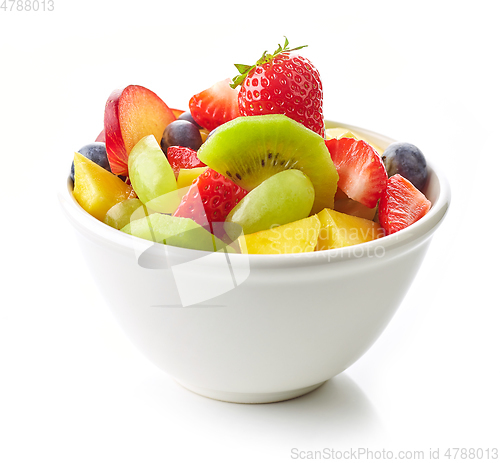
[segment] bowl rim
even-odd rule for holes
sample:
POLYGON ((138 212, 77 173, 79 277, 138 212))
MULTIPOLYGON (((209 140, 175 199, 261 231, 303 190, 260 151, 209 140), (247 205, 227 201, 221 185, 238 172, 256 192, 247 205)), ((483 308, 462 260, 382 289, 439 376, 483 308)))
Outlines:
MULTIPOLYGON (((249 262, 253 266, 269 268, 275 267, 313 265, 317 263, 357 260, 361 258, 377 256, 377 249, 383 248, 384 253, 396 250, 411 243, 420 243, 429 239, 445 217, 451 201, 451 191, 447 178, 435 164, 427 159, 427 165, 429 173, 429 180, 433 177, 437 180, 438 194, 428 213, 415 223, 400 231, 368 242, 342 248, 303 253, 285 254, 230 254, 231 264, 237 264, 239 259, 249 262)), ((153 244, 158 244, 163 249, 168 248, 168 254, 181 256, 185 259, 199 259, 205 255, 215 253, 177 247, 155 243, 124 233, 105 224, 92 216, 81 207, 71 193, 72 183, 68 175, 66 179, 66 185, 59 189, 57 193, 61 206, 67 217, 74 226, 82 231, 84 230, 103 245, 118 248, 136 249, 141 248, 154 248, 153 244)), ((326 128, 341 126, 351 130, 365 137, 382 148, 397 140, 360 127, 340 122, 325 120, 326 128)), ((221 256, 226 260, 225 253, 220 252, 221 256)))

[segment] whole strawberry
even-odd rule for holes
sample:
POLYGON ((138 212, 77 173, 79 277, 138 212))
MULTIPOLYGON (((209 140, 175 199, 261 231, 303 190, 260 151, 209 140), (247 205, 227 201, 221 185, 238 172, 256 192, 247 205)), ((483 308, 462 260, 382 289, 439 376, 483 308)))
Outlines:
POLYGON ((265 52, 255 65, 251 66, 238 64, 234 65, 241 74, 233 79, 232 88, 242 85, 238 95, 239 110, 241 115, 246 116, 270 114, 284 114, 324 137, 323 96, 322 84, 319 73, 309 60, 293 52, 305 46, 289 49, 289 43, 285 36, 285 43, 283 47, 279 45, 278 49, 272 54, 265 52))

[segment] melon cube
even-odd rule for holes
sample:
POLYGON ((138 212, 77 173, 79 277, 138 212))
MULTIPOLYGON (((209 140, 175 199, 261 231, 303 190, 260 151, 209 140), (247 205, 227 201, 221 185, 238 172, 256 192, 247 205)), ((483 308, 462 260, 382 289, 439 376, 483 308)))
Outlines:
POLYGON ((324 250, 344 247, 371 241, 385 235, 383 228, 377 223, 370 220, 346 214, 326 208, 317 214, 321 225, 321 229, 319 233, 318 240, 317 250, 324 250))
POLYGON ((250 254, 284 254, 310 252, 315 250, 316 247, 321 224, 316 215, 286 224, 239 237, 238 240, 242 252, 250 254))

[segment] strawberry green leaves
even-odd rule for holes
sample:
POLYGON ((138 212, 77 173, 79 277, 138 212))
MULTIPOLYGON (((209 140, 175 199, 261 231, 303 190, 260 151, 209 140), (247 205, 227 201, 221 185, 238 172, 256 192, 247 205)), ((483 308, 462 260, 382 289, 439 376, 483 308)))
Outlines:
POLYGON ((238 86, 242 84, 250 72, 257 67, 269 62, 274 58, 280 54, 284 52, 290 52, 298 50, 307 47, 307 45, 296 47, 292 49, 289 48, 289 41, 285 36, 285 42, 283 47, 279 43, 277 49, 271 54, 264 50, 264 52, 255 65, 234 64, 240 74, 233 78, 230 86, 234 89, 238 86))

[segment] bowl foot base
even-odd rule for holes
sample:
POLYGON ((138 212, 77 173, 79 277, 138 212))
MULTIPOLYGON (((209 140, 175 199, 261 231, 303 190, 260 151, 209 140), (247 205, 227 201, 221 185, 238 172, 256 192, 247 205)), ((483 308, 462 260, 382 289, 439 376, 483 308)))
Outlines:
POLYGON ((179 384, 189 390, 195 393, 205 397, 221 401, 227 402, 247 404, 257 404, 279 402, 299 397, 313 391, 323 385, 326 381, 321 382, 311 386, 292 390, 278 392, 264 393, 250 393, 232 392, 213 390, 190 385, 176 379, 179 384))

